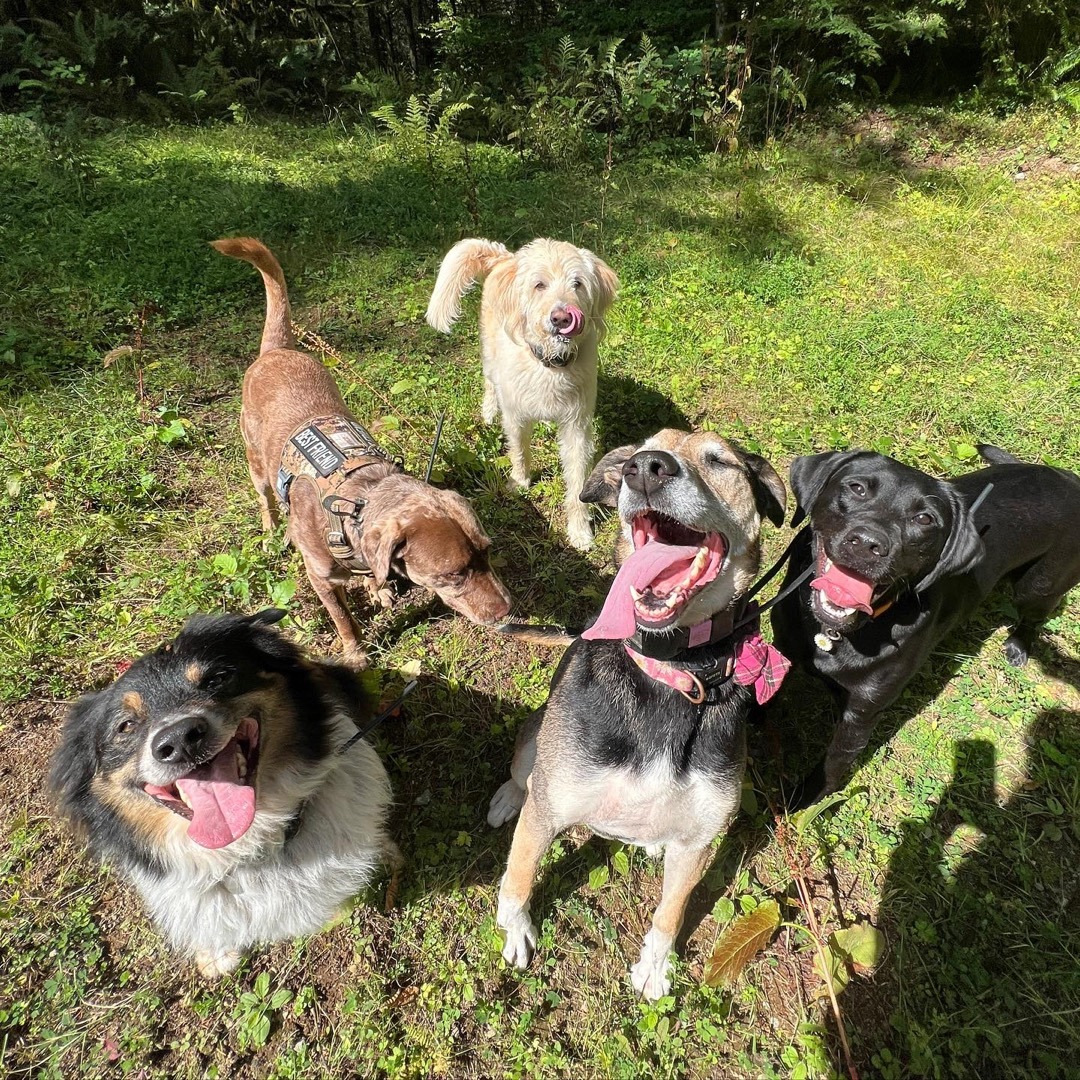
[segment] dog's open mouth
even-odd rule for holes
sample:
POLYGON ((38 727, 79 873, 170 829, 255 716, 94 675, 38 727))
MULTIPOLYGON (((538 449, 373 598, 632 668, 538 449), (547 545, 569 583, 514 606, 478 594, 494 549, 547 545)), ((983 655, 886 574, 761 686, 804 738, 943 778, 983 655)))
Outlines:
POLYGON ((828 556, 824 544, 819 541, 818 546, 817 567, 818 575, 810 582, 815 615, 824 623, 837 629, 850 628, 860 612, 872 616, 874 612, 873 604, 877 583, 851 569, 839 566, 828 556))
POLYGON ((675 623, 692 599, 720 574, 727 547, 726 539, 721 533, 696 530, 666 516, 650 510, 636 516, 632 522, 633 554, 624 561, 610 590, 602 612, 594 625, 581 636, 588 638, 629 638, 639 626, 652 630, 661 630, 675 623))
POLYGON ((189 821, 188 838, 202 847, 214 849, 225 847, 245 834, 255 818, 255 776, 258 762, 259 726, 254 718, 246 718, 241 721, 231 739, 215 756, 168 785, 144 784, 144 791, 158 802, 189 821))

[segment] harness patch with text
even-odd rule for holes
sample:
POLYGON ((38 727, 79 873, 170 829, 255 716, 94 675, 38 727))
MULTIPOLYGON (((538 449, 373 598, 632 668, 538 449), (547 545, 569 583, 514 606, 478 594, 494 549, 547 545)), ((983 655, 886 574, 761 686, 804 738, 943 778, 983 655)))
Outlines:
POLYGON ((315 470, 320 477, 325 477, 336 471, 345 462, 345 457, 333 444, 329 438, 312 423, 291 437, 290 441, 315 470))

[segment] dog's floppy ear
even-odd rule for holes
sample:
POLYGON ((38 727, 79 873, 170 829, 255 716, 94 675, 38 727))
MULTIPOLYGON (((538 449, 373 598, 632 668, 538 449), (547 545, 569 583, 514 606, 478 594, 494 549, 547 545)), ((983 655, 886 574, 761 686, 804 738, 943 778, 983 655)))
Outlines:
POLYGON ((616 297, 620 282, 617 276, 607 263, 594 255, 595 263, 594 267, 597 283, 596 306, 595 314, 602 317, 612 305, 616 297))
POLYGON ((85 695, 72 706, 63 724, 60 742, 53 755, 48 784, 51 795, 61 813, 76 825, 84 826, 86 814, 83 805, 99 763, 99 756, 96 739, 96 729, 100 714, 107 700, 107 693, 103 691, 85 695))
POLYGON ((493 309, 497 323, 506 329, 513 340, 520 341, 527 320, 526 303, 518 294, 517 283, 520 251, 517 255, 504 258, 494 267, 488 276, 484 294, 491 296, 493 309))
POLYGON ((740 452, 749 471, 756 506, 760 516, 768 519, 774 525, 778 527, 783 525, 786 512, 787 489, 783 481, 768 461, 762 456, 744 451, 740 452))
POLYGON ((385 585, 389 576, 394 552, 405 539, 403 522, 394 516, 388 516, 379 520, 370 522, 365 526, 360 545, 362 557, 371 570, 377 587, 385 585))
POLYGON ((447 490, 439 492, 443 508, 449 517, 455 521, 474 548, 479 551, 486 551, 490 546, 490 540, 484 530, 470 501, 459 493, 447 490))
POLYGON ((789 474, 791 489, 796 499, 796 510, 791 523, 792 527, 800 525, 811 512, 815 503, 834 473, 842 466, 863 452, 859 451, 851 451, 839 452, 832 451, 814 455, 797 457, 791 464, 789 474))
POLYGON ((944 547, 934 567, 915 587, 916 593, 921 593, 938 581, 947 577, 963 574, 979 563, 985 554, 984 543, 978 531, 968 505, 950 484, 941 484, 942 494, 952 511, 952 526, 944 547))
POLYGON ((622 468, 626 461, 637 452, 638 446, 630 444, 620 447, 604 455, 596 465, 583 486, 579 496, 580 501, 587 503, 598 503, 612 507, 617 506, 618 495, 622 480, 622 468))

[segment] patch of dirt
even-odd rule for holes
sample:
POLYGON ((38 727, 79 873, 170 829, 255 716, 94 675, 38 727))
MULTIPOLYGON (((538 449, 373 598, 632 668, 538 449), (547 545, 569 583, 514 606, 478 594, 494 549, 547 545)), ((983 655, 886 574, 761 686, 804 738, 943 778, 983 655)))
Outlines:
POLYGON ((897 121, 883 110, 870 110, 842 128, 846 135, 863 143, 876 146, 898 165, 910 170, 940 170, 974 165, 980 168, 1006 172, 1017 182, 1047 178, 1080 178, 1080 162, 1072 162, 1055 153, 1018 146, 980 149, 976 152, 962 151, 958 142, 946 149, 933 149, 930 138, 905 138, 897 121))

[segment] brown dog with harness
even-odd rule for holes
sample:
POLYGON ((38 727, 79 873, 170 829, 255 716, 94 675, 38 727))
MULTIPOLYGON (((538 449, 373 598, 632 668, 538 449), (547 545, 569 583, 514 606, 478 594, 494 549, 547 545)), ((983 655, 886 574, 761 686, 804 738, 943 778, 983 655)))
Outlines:
POLYGON ((344 593, 362 583, 374 601, 390 605, 388 582, 396 576, 434 591, 447 605, 478 624, 494 624, 505 618, 511 608, 509 594, 488 563, 489 540, 468 501, 456 493, 438 489, 404 472, 401 463, 389 457, 349 411, 331 374, 317 359, 297 349, 285 281, 277 259, 259 240, 235 237, 211 242, 220 253, 252 264, 261 273, 266 289, 267 309, 259 356, 246 372, 243 383, 241 426, 251 478, 258 497, 265 531, 276 527, 279 504, 289 516, 288 540, 300 550, 310 582, 333 621, 348 661, 362 667, 367 659, 344 593))

